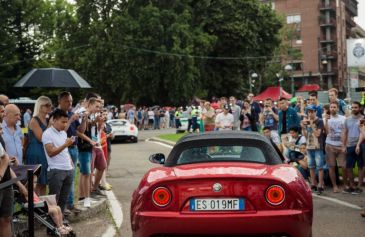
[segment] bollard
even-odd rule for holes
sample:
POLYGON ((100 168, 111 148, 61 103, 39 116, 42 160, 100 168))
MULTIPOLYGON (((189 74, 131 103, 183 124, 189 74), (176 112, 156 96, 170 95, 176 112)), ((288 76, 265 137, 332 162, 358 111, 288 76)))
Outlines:
POLYGON ((33 190, 33 171, 32 169, 28 169, 27 171, 28 191, 28 231, 29 237, 34 237, 34 209, 33 190))

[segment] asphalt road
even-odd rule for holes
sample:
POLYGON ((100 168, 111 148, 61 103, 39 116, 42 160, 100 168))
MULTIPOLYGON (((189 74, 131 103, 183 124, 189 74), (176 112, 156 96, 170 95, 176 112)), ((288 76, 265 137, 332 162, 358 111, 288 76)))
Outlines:
MULTIPOLYGON (((139 143, 135 144, 124 143, 120 144, 113 144, 112 158, 108 180, 113 186, 113 190, 117 198, 122 205, 123 213, 123 223, 119 231, 122 237, 132 237, 130 225, 130 203, 132 192, 137 186, 141 178, 149 168, 156 166, 148 161, 149 154, 161 152, 166 155, 170 152, 170 148, 151 142, 144 140, 161 133, 170 133, 174 130, 162 130, 160 131, 142 131, 140 134, 139 143)), ((318 237, 356 237, 365 236, 365 218, 360 218, 359 211, 356 207, 365 207, 365 193, 357 196, 346 194, 333 194, 329 188, 322 197, 331 199, 325 199, 314 196, 314 213, 313 236, 318 237)))

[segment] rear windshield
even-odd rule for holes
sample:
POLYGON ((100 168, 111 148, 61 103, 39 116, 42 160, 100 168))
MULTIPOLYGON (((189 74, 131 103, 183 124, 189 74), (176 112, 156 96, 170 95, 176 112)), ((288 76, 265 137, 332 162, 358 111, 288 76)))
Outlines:
POLYGON ((258 147, 254 146, 232 145, 221 145, 217 146, 204 146, 189 148, 186 149, 181 152, 176 161, 177 165, 197 163, 206 162, 221 162, 219 161, 228 162, 247 162, 262 163, 266 163, 266 159, 263 151, 258 147))
POLYGON ((126 121, 111 121, 107 123, 111 124, 109 125, 116 126, 125 126, 126 125, 126 121))

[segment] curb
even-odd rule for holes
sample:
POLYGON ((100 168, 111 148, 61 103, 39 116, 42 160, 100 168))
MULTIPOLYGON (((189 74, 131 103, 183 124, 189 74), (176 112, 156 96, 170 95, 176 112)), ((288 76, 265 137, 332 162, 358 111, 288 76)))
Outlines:
POLYGON ((153 138, 146 139, 146 141, 151 141, 158 142, 168 145, 173 146, 177 143, 175 142, 174 142, 166 140, 156 137, 151 137, 153 138))
POLYGON ((94 217, 100 212, 104 210, 107 210, 108 207, 107 200, 106 198, 100 198, 96 203, 92 204, 91 208, 84 208, 83 206, 79 206, 79 207, 82 211, 80 213, 76 214, 73 213, 69 216, 67 218, 71 223, 76 222, 78 222, 86 220, 92 217, 94 217))

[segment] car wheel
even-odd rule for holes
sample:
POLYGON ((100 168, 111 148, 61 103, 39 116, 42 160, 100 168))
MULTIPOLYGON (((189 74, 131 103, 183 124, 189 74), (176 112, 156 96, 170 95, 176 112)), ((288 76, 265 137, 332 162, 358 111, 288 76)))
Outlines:
POLYGON ((130 142, 135 143, 139 142, 138 141, 138 138, 134 136, 132 136, 129 138, 130 142))

